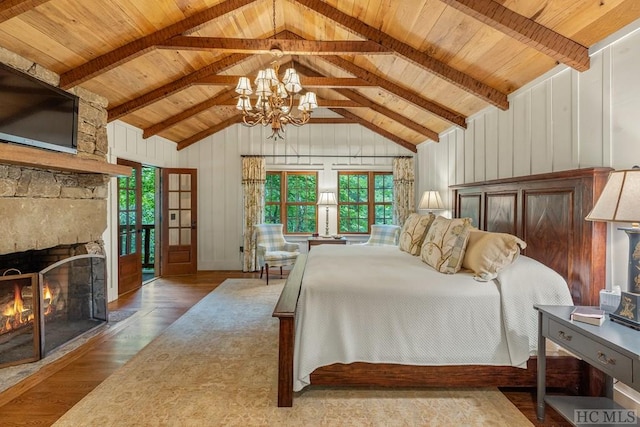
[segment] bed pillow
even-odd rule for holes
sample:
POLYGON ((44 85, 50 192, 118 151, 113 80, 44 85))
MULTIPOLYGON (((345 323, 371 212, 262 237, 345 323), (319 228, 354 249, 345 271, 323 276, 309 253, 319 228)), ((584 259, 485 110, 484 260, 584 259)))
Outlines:
POLYGON ((520 249, 526 248, 526 243, 514 235, 502 233, 487 232, 475 229, 470 232, 470 234, 463 260, 462 268, 474 271, 474 279, 480 281, 488 281, 497 277, 498 272, 513 262, 520 255, 520 249))
POLYGON ((434 221, 427 233, 423 244, 421 248, 421 259, 426 263, 441 273, 452 274, 457 272, 461 269, 465 251, 470 232, 472 228, 470 218, 465 218, 449 219, 439 216, 434 221))
POLYGON ((435 219, 435 215, 432 213, 425 215, 421 215, 417 213, 412 213, 406 220, 403 226, 400 234, 399 245, 400 250, 416 256, 420 254, 422 245, 427 232, 435 219))

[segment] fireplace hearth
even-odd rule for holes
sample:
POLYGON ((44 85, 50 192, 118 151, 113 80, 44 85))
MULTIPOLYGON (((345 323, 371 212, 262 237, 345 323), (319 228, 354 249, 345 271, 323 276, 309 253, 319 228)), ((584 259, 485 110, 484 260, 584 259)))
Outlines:
POLYGON ((38 360, 60 346, 107 322, 106 268, 104 255, 86 254, 67 258, 57 262, 37 273, 21 274, 14 269, 6 270, 4 276, 0 277, 0 367, 8 366, 38 360))

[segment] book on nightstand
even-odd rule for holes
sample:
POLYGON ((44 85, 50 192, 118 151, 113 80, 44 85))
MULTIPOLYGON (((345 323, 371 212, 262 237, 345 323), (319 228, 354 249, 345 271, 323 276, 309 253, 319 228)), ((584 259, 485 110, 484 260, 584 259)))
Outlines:
POLYGON ((586 323, 597 326, 601 326, 605 319, 605 311, 596 307, 578 306, 573 309, 570 317, 572 321, 576 321, 586 323))

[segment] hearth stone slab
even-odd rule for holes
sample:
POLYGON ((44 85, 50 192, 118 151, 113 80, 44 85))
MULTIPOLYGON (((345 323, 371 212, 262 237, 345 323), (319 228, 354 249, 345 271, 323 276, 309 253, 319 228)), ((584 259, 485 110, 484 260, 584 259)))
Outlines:
POLYGON ((100 239, 107 226, 107 202, 103 199, 89 199, 75 200, 71 199, 21 198, 6 198, 0 204, 0 216, 3 220, 0 224, 0 254, 4 254, 36 249, 42 249, 60 245, 94 241, 100 239))

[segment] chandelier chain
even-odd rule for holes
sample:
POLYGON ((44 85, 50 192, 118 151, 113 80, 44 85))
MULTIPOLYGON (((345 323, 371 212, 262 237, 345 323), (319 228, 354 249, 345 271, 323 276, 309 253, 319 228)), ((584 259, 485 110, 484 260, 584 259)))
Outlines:
POLYGON ((276 36, 276 0, 273 0, 273 37, 275 40, 276 36))

